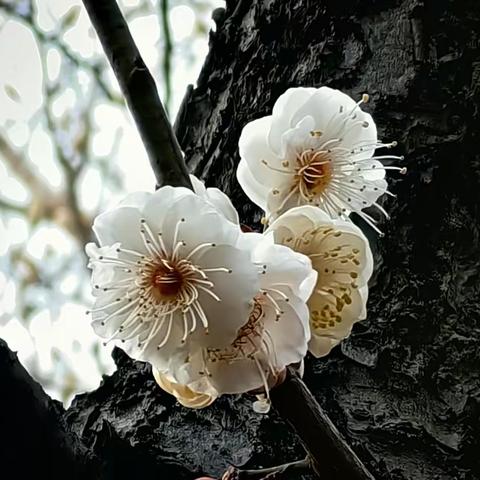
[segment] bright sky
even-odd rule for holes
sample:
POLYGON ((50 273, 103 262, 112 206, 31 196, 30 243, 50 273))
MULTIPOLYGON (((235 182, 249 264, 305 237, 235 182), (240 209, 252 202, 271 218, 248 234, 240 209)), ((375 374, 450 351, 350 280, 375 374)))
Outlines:
MULTIPOLYGON (((26 367, 37 372, 48 393, 60 399, 60 390, 71 384, 73 390, 81 391, 96 388, 100 380, 101 371, 110 372, 113 368, 109 347, 103 347, 92 331, 85 313, 87 307, 81 299, 90 297, 88 279, 74 239, 54 225, 46 223, 32 227, 22 216, 0 211, 0 338, 5 339, 26 367), (10 269, 9 255, 19 244, 26 252, 26 256, 38 264, 59 283, 54 303, 41 288, 30 288, 28 300, 38 307, 27 325, 20 321, 19 294, 15 274, 10 269), (57 272, 60 261, 76 256, 77 260, 57 272)), ((55 188, 59 188, 64 180, 56 162, 52 140, 38 117, 43 98, 42 60, 33 35, 27 27, 18 21, 10 20, 0 14, 0 132, 16 148, 25 151, 40 173, 55 188)), ((80 188, 82 208, 92 213, 101 205, 102 209, 116 203, 126 191, 151 190, 154 182, 143 146, 129 116, 120 107, 101 101, 92 106, 95 133, 92 144, 93 156, 108 157, 123 178, 124 190, 105 189, 99 167, 88 168, 82 178, 80 188)), ((186 3, 172 2, 175 6, 169 11, 175 46, 172 86, 173 90, 173 113, 177 110, 188 84, 195 82, 208 49, 207 36, 195 31, 195 13, 186 3)), ((78 19, 63 37, 63 41, 77 54, 90 61, 97 59, 101 49, 79 0, 37 0, 38 24, 46 33, 53 32, 67 12, 78 13, 78 19)), ((147 64, 155 75, 159 76, 159 51, 160 31, 158 19, 154 14, 137 18, 130 22, 131 31, 147 64)), ((59 119, 72 113, 82 97, 89 94, 92 83, 86 72, 78 71, 74 79, 65 80, 65 87, 54 102, 53 114, 59 119)), ((3 198, 25 204, 29 202, 29 193, 3 164, 0 154, 0 191, 3 198)), ((50 80, 58 80, 62 58, 58 50, 52 47, 46 54, 47 75, 50 80)), ((139 0, 122 0, 123 8, 136 6, 139 0)), ((212 9, 224 5, 223 0, 209 0, 212 9)))

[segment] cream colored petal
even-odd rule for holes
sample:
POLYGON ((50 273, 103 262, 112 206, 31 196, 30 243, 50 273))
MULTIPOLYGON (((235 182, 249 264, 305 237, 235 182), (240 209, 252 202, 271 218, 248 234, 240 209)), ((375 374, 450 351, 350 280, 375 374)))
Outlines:
POLYGON ((339 344, 339 341, 327 337, 317 336, 313 334, 309 342, 308 346, 308 350, 317 358, 319 358, 328 355, 335 346, 339 344))
POLYGON ((195 409, 204 408, 212 404, 218 396, 212 389, 210 394, 197 392, 193 390, 188 386, 179 384, 174 381, 166 374, 161 373, 161 372, 153 367, 152 372, 154 377, 159 386, 168 393, 176 397, 179 403, 186 407, 195 409))

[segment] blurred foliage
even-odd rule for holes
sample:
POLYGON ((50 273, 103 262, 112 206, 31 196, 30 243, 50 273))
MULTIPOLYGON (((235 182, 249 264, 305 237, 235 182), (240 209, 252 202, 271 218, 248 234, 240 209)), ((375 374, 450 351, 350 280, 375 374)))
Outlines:
MULTIPOLYGON (((22 362, 51 395, 67 402, 79 391, 95 388, 103 374, 114 369, 109 354, 111 346, 104 347, 94 335, 84 313, 91 300, 84 248, 85 243, 92 240, 91 225, 93 217, 133 189, 152 189, 153 180, 143 148, 80 0, 0 0, 0 334, 19 355, 22 362)), ((223 4, 222 0, 121 0, 120 3, 146 62, 159 82, 160 91, 170 112, 175 113, 188 83, 194 83, 206 53, 211 10, 223 4)))

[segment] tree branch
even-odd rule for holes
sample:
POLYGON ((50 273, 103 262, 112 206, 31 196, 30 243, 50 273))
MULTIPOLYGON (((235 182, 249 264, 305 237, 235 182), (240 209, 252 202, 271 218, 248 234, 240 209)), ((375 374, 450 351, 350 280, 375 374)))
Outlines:
POLYGON ((52 480, 95 478, 100 466, 99 460, 91 454, 77 436, 69 431, 63 417, 63 409, 59 403, 51 400, 38 383, 33 380, 4 341, 0 339, 0 383, 2 387, 0 398, 0 423, 1 427, 0 450, 0 460, 2 471, 15 473, 15 478, 48 478, 52 480))
POLYGON ((270 395, 272 404, 277 411, 294 429, 312 460, 312 466, 322 480, 374 480, 374 478, 343 438, 301 379, 296 374, 294 370, 288 367, 287 376, 284 382, 271 390, 270 395))
POLYGON ((181 186, 192 188, 180 148, 159 97, 154 80, 147 68, 136 46, 123 16, 115 0, 82 0, 101 42, 119 83, 136 123, 149 157, 159 187, 164 185, 181 186))

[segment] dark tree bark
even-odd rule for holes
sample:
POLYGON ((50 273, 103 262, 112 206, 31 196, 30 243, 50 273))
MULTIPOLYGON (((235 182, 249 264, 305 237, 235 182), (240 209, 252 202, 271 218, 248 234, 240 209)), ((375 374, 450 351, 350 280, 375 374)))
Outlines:
MULTIPOLYGON (((383 202, 393 218, 381 226, 386 236, 380 239, 365 227, 375 251, 376 271, 371 284, 368 319, 355 327, 352 336, 324 360, 307 359, 305 380, 342 434, 378 480, 473 480, 480 477, 480 378, 478 346, 480 339, 480 226, 480 158, 478 147, 480 116, 480 3, 475 0, 359 0, 348 2, 328 0, 227 0, 227 9, 216 11, 217 31, 211 34, 211 48, 195 90, 190 89, 175 128, 190 169, 229 194, 240 211, 244 223, 255 225, 261 213, 247 200, 236 183, 234 172, 238 158, 237 143, 242 126, 252 119, 270 113, 276 98, 290 86, 334 86, 356 97, 367 91, 372 99, 366 108, 375 116, 381 138, 399 141, 398 150, 406 156, 407 176, 391 176, 392 190, 398 198, 383 202)), ((132 361, 118 350, 114 353, 119 369, 95 392, 78 396, 67 413, 47 402, 53 429, 73 439, 73 450, 90 466, 102 460, 96 472, 100 478, 192 478, 202 472, 218 475, 231 463, 251 468, 269 466, 304 457, 297 438, 274 412, 265 417, 254 414, 246 397, 224 397, 207 410, 193 411, 179 406, 156 386, 147 365, 132 361)), ((9 418, 21 418, 26 405, 7 401, 9 418)), ((21 441, 2 429, 1 443, 21 441)), ((1 356, 0 371, 12 366, 1 356)), ((52 442, 36 446, 47 451, 52 442)), ((16 378, 17 385, 31 381, 16 378)), ((40 418, 33 412, 32 423, 40 418)))

